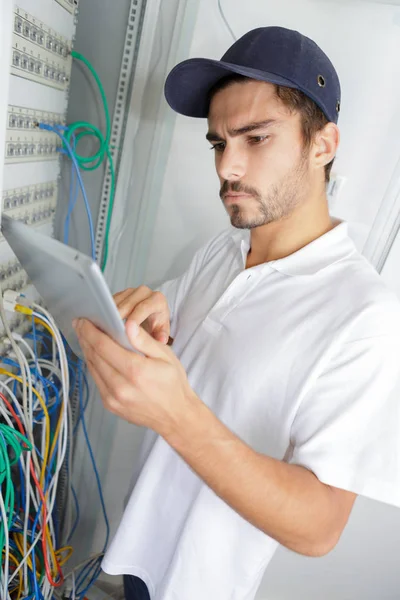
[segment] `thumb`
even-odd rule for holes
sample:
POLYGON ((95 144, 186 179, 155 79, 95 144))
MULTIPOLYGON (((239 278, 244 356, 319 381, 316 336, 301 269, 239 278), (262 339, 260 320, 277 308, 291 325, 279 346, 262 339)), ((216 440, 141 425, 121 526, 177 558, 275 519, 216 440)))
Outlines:
POLYGON ((136 322, 130 320, 126 325, 126 330, 128 338, 133 347, 138 350, 143 354, 151 358, 160 358, 165 356, 164 345, 163 345, 152 337, 143 327, 138 326, 136 322))

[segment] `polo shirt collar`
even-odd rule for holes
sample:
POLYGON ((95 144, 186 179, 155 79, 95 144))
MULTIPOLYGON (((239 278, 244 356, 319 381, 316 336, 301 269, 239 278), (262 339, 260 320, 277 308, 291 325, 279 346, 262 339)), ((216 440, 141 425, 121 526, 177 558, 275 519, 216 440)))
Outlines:
MULTIPOLYGON (((288 256, 277 260, 264 263, 253 268, 264 270, 262 269, 271 268, 289 276, 313 275, 329 266, 346 258, 357 251, 353 242, 348 235, 348 225, 346 222, 337 220, 338 224, 334 228, 305 246, 299 250, 288 256)), ((250 248, 250 230, 233 230, 232 237, 235 244, 240 250, 242 254, 243 266, 245 265, 247 254, 250 248)))

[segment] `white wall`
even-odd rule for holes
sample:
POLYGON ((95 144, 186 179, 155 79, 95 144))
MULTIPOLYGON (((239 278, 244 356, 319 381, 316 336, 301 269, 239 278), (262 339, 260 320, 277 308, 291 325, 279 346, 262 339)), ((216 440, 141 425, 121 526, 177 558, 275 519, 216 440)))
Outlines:
MULTIPOLYGON (((226 16, 237 38, 251 28, 266 25, 280 25, 300 30, 321 45, 336 66, 342 83, 342 110, 339 123, 342 134, 342 141, 334 171, 347 177, 347 183, 332 207, 332 213, 350 221, 358 246, 362 248, 368 237, 400 155, 400 80, 395 74, 400 73, 400 8, 389 4, 357 1, 291 0, 222 0, 226 16)), ((258 600, 368 600, 394 600, 400 597, 400 572, 397 559, 397 542, 400 538, 400 510, 361 498, 357 502, 348 526, 337 548, 329 555, 321 559, 310 559, 279 549, 268 569, 258 596, 258 600)), ((229 224, 218 195, 218 182, 214 169, 212 155, 205 140, 206 122, 178 116, 167 165, 145 280, 152 285, 182 272, 198 245, 229 224)), ((221 57, 232 40, 219 14, 216 0, 201 0, 190 56, 221 57)), ((386 271, 386 280, 400 291, 400 279, 396 267, 397 262, 393 253, 386 271)))

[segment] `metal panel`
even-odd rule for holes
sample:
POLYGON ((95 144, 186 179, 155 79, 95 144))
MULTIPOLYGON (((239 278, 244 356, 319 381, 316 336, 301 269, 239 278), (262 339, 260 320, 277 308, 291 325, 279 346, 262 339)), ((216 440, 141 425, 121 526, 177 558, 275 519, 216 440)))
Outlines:
MULTIPOLYGON (((131 0, 129 12, 122 59, 111 131, 111 146, 110 151, 113 161, 116 176, 119 170, 120 151, 123 145, 127 116, 126 109, 135 73, 141 31, 143 24, 146 5, 146 0, 131 0)), ((96 232, 96 256, 99 261, 102 255, 104 245, 111 191, 111 171, 109 167, 103 182, 96 232)))

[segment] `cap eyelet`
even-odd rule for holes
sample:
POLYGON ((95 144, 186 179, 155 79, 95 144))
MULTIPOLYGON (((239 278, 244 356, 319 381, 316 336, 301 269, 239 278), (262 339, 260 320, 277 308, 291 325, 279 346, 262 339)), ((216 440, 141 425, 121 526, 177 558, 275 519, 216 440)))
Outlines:
POLYGON ((340 101, 337 101, 336 106, 336 110, 339 114, 341 106, 340 101))
POLYGON ((317 81, 319 86, 321 87, 325 87, 326 84, 325 79, 322 75, 318 75, 317 81))

